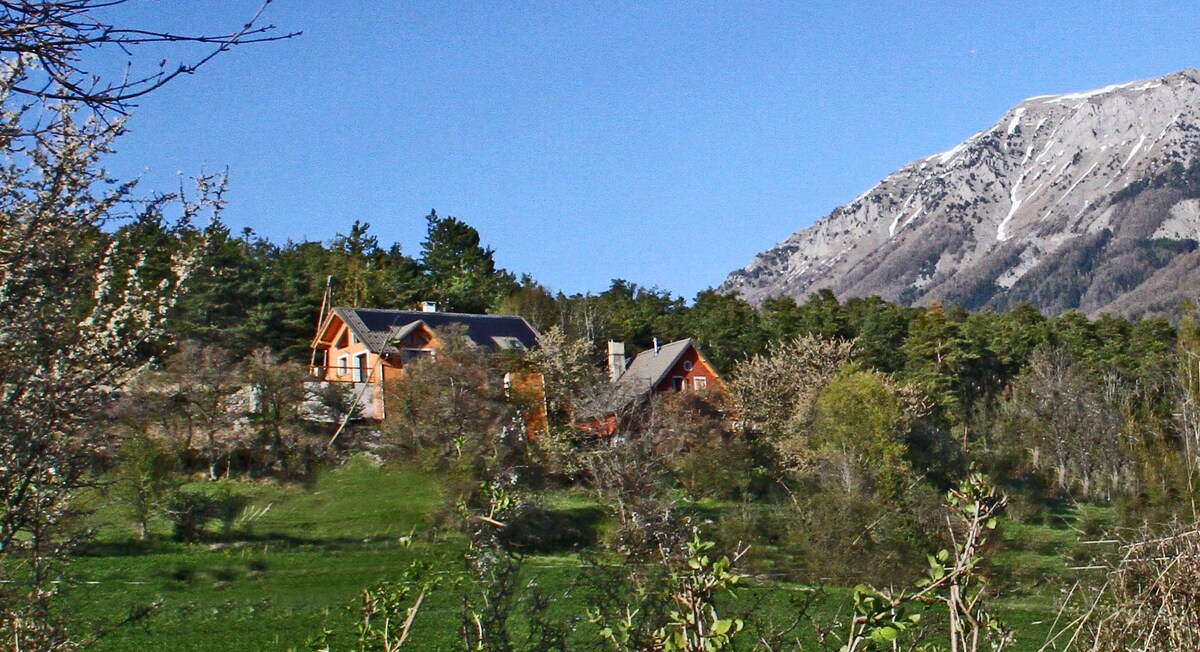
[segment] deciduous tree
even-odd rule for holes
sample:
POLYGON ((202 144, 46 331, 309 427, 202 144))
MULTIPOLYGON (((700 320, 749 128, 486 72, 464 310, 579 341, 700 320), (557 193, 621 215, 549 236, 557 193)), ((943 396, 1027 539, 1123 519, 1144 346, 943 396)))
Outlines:
POLYGON ((771 346, 766 354, 755 356, 738 365, 730 385, 739 416, 749 428, 765 436, 774 448, 785 466, 794 466, 812 450, 808 432, 815 400, 821 390, 849 360, 853 343, 846 340, 826 340, 806 335, 786 343, 777 343, 771 346))
POLYGON ((132 203, 133 183, 114 183, 100 166, 123 127, 121 114, 136 99, 197 68, 237 44, 270 37, 256 15, 230 34, 183 36, 113 25, 104 12, 123 0, 62 0, 6 3, 0 13, 0 149, 5 153, 0 168, 0 340, 7 354, 0 360, 0 552, 7 582, 0 591, 0 640, 21 650, 66 649, 74 645, 49 611, 51 567, 69 551, 71 500, 102 442, 90 422, 142 365, 146 348, 163 334, 165 319, 195 261, 187 251, 171 256, 165 266, 139 247, 137 237, 108 236, 104 229, 140 213, 139 221, 182 230, 222 207, 220 181, 201 178, 195 202, 173 194, 132 203), (192 61, 170 66, 165 62, 138 73, 133 52, 180 41, 204 44, 209 50, 192 61), (109 77, 88 68, 96 50, 130 57, 125 73, 109 77))

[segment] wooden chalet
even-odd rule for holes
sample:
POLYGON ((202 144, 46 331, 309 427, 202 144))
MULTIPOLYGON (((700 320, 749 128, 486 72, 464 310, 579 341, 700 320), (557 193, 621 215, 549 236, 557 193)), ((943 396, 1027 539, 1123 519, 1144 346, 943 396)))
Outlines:
POLYGON ((638 354, 631 362, 627 361, 623 343, 609 342, 608 361, 611 383, 610 392, 580 410, 577 421, 581 427, 597 434, 611 435, 617 430, 622 415, 630 412, 657 395, 672 392, 705 391, 726 392, 727 388, 714 367, 701 352, 693 339, 689 338, 663 345, 656 343, 654 347, 638 354))
POLYGON ((437 312, 435 304, 428 304, 421 311, 386 310, 350 307, 334 307, 327 313, 312 343, 314 352, 311 373, 317 381, 356 384, 359 404, 365 416, 382 420, 386 415, 383 389, 386 382, 400 380, 407 365, 424 358, 435 358, 441 345, 438 334, 452 328, 460 329, 471 344, 493 351, 523 351, 536 348, 538 334, 526 320, 518 316, 437 312))

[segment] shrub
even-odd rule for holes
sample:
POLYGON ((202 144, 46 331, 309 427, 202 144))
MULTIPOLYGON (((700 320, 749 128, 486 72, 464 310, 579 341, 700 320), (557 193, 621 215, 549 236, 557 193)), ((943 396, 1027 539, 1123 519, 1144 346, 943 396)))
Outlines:
POLYGON ((220 521, 224 538, 229 538, 233 533, 234 525, 250 501, 248 496, 236 493, 230 484, 221 481, 209 494, 212 506, 212 517, 220 521))
POLYGON ((203 540, 207 528, 212 521, 217 520, 221 522, 223 535, 227 538, 232 535, 234 524, 250 500, 247 496, 236 493, 230 484, 222 482, 210 489, 202 488, 181 488, 170 495, 166 501, 166 513, 173 526, 174 538, 179 541, 192 542, 203 540))
POLYGON ((170 495, 166 501, 166 514, 173 526, 173 535, 177 541, 194 542, 202 539, 206 526, 216 515, 217 511, 213 499, 205 492, 192 489, 180 489, 170 495))

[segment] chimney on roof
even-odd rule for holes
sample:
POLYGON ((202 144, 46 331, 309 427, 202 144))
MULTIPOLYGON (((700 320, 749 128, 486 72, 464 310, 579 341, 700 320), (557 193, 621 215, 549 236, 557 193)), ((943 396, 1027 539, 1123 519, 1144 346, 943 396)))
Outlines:
POLYGON ((438 312, 438 303, 431 301, 423 301, 421 305, 421 312, 428 313, 434 313, 438 312))
POLYGON ((658 338, 653 338, 653 340, 654 354, 657 356, 659 352, 660 348, 659 342, 658 338))
POLYGON ((608 341, 608 365, 610 374, 610 378, 613 382, 617 381, 624 372, 626 368, 625 346, 623 342, 608 341))

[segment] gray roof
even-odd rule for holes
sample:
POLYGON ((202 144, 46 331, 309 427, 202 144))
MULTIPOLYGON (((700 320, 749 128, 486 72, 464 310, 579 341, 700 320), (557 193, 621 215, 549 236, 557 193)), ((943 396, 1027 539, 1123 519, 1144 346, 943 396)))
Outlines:
POLYGON ((648 392, 663 381, 689 348, 693 345, 693 340, 689 338, 660 346, 657 351, 652 348, 638 354, 617 381, 618 385, 628 388, 628 394, 639 394, 648 392))
POLYGON ((690 338, 659 346, 657 352, 652 348, 638 354, 608 391, 603 391, 580 407, 579 413, 582 418, 599 418, 643 401, 651 395, 652 389, 664 380, 694 342, 690 338))
POLYGON ((474 344, 491 350, 532 349, 537 347, 538 334, 523 317, 508 315, 487 315, 458 313, 386 310, 348 307, 336 307, 331 311, 343 320, 359 340, 375 353, 383 353, 388 350, 390 341, 404 337, 422 323, 435 332, 440 329, 455 325, 465 328, 465 335, 474 344))

